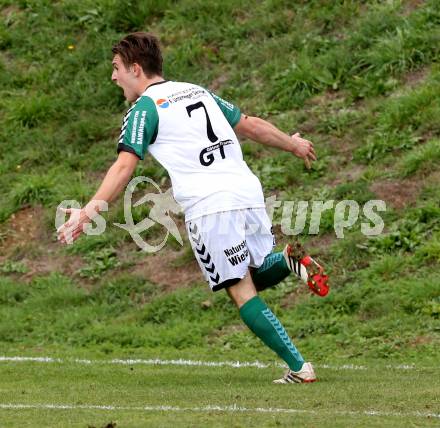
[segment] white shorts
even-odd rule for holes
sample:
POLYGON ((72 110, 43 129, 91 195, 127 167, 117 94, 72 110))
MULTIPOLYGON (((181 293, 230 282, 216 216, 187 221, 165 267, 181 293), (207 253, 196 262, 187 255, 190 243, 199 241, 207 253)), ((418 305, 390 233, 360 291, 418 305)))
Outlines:
POLYGON ((216 213, 197 218, 186 223, 188 234, 195 256, 204 275, 212 290, 216 291, 234 284, 246 276, 249 267, 260 267, 266 256, 271 253, 275 244, 271 223, 264 208, 250 208, 216 213))

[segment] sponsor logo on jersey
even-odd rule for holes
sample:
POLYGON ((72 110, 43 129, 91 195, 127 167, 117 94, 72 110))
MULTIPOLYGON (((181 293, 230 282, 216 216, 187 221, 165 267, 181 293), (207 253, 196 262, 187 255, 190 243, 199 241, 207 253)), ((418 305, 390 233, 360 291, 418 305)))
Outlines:
POLYGON ((233 140, 227 139, 229 140, 223 140, 213 145, 207 147, 201 151, 199 157, 200 163, 204 166, 208 166, 212 164, 215 160, 215 158, 212 152, 218 149, 219 149, 220 153, 222 159, 225 159, 226 155, 225 154, 224 146, 228 145, 233 144, 233 140))
POLYGON ((131 139, 131 145, 134 145, 136 140, 136 134, 138 122, 139 115, 139 111, 136 111, 134 117, 132 128, 131 139))
POLYGON ((166 99, 161 99, 163 98, 156 100, 156 105, 157 105, 161 108, 168 108, 170 104, 168 100, 166 99))
POLYGON ((143 140, 145 123, 146 119, 146 111, 142 111, 140 123, 139 125, 137 138, 136 140, 137 144, 142 145, 143 140))
POLYGON ((234 111, 234 105, 218 96, 215 94, 211 92, 211 93, 215 99, 221 103, 224 106, 231 111, 234 111))
POLYGON ((199 98, 207 95, 207 93, 204 89, 197 87, 193 87, 180 91, 179 91, 168 96, 168 98, 171 103, 175 103, 180 101, 191 100, 199 99, 199 98))

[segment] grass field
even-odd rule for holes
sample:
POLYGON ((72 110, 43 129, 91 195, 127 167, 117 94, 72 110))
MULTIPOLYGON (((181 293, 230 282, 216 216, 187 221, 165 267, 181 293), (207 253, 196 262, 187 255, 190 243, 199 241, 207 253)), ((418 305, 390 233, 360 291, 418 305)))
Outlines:
POLYGON ((122 427, 183 427, 198 426, 233 427, 256 426, 267 427, 286 426, 355 427, 438 426, 440 422, 437 389, 431 381, 440 375, 440 368, 410 368, 378 366, 342 368, 318 368, 319 382, 314 384, 296 385, 272 385, 271 380, 279 376, 282 370, 270 364, 267 368, 244 367, 243 368, 143 364, 138 362, 119 364, 97 359, 86 363, 67 359, 60 362, 23 362, 1 361, 0 368, 2 401, 0 405, 2 426, 91 426, 102 427, 111 422, 122 427))
MULTIPOLYGON (((51 362, 0 360, 0 427, 110 427, 113 420, 120 427, 218 426, 393 427, 440 426, 440 173, 440 2, 436 0, 347 1, 231 0, 131 0, 124 2, 113 0, 0 0, 0 357, 52 357, 61 361, 51 362), (282 201, 355 200, 361 205, 374 198, 386 201, 383 233, 375 238, 362 235, 363 216, 338 239, 335 233, 335 208, 324 212, 319 229, 312 233, 309 209, 304 230, 295 238, 282 233, 281 210, 275 210, 274 226, 279 248, 297 238, 326 266, 331 278, 331 293, 324 299, 317 298, 291 278, 262 295, 305 357, 317 364, 318 384, 278 387, 270 383, 283 372, 272 353, 248 332, 225 294, 208 292, 186 239, 182 248, 172 237, 158 254, 142 254, 126 232, 110 224, 124 222, 121 199, 109 208, 106 234, 80 238, 73 246, 61 247, 56 241, 54 225, 56 207, 65 198, 87 203, 116 156, 116 142, 126 105, 119 89, 111 83, 111 46, 128 32, 147 29, 160 35, 164 50, 166 79, 188 80, 209 88, 239 106, 244 113, 264 117, 287 132, 299 132, 314 143, 319 159, 308 172, 297 158, 247 141, 241 142, 246 162, 261 181, 266 196, 282 201), (112 359, 151 359, 208 361, 260 361, 268 367, 195 366, 109 363, 112 359), (91 365, 74 359, 91 359, 91 365)), ((166 172, 148 156, 135 173, 153 178, 164 191, 171 185, 166 172)), ((155 226, 144 235, 145 240, 161 241, 163 230, 155 226)), ((136 222, 148 214, 148 207, 133 210, 136 222)), ((182 214, 174 218, 185 236, 182 214)))

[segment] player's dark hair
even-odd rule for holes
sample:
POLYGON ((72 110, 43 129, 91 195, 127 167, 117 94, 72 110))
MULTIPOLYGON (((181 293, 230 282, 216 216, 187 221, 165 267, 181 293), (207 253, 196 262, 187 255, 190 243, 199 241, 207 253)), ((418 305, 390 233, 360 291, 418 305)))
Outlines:
POLYGON ((112 52, 115 56, 117 54, 120 56, 123 63, 127 68, 136 63, 140 65, 145 74, 149 77, 156 75, 162 75, 163 60, 158 38, 153 35, 153 34, 145 32, 136 32, 128 35, 112 47, 112 52))

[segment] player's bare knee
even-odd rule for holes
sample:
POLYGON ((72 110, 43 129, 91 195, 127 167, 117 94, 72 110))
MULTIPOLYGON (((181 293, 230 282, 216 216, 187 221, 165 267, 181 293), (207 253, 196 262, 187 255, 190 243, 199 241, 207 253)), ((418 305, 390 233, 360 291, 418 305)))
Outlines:
POLYGON ((245 304, 249 300, 257 295, 257 291, 256 290, 249 272, 248 272, 246 276, 234 285, 231 286, 226 289, 229 296, 234 303, 239 308, 245 304))

